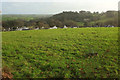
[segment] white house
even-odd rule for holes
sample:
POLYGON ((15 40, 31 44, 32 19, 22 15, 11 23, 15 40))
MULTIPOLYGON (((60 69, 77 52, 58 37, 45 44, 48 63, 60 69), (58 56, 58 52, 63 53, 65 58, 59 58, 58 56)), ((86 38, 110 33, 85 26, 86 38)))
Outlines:
POLYGON ((8 31, 12 30, 10 29, 12 28, 8 28, 8 31))
POLYGON ((36 29, 35 27, 35 30, 39 30, 38 26, 36 29))
POLYGON ((113 25, 112 27, 114 27, 113 25))
POLYGON ((67 28, 66 24, 65 26, 64 24, 64 28, 67 28))
POLYGON ((55 26, 51 28, 48 29, 57 29, 57 27, 55 26))
POLYGON ((72 28, 76 28, 78 27, 74 27, 72 28))
POLYGON ((29 28, 24 26, 23 29, 24 30, 28 30, 29 28))
POLYGON ((55 27, 54 25, 53 29, 57 29, 56 25, 55 27))
POLYGON ((31 30, 27 27, 24 27, 18 28, 18 26, 16 30, 22 31, 23 30, 31 30))
POLYGON ((22 28, 18 28, 18 26, 16 30, 21 31, 22 31, 22 28))
POLYGON ((41 28, 44 29, 44 27, 41 28))

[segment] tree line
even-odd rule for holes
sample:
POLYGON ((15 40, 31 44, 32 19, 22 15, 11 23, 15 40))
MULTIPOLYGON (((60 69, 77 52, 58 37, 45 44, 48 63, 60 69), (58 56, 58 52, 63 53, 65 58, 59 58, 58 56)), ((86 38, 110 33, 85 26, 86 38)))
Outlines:
POLYGON ((65 24, 68 27, 74 27, 72 26, 81 27, 93 27, 98 26, 103 27, 107 25, 118 26, 118 11, 108 11, 100 13, 98 12, 93 12, 93 13, 89 11, 81 11, 77 12, 69 11, 64 11, 64 12, 54 15, 50 17, 44 18, 39 18, 30 20, 20 19, 10 20, 2 21, 2 25, 3 29, 7 29, 6 30, 9 28, 13 28, 11 29, 16 30, 16 28, 25 26, 31 28, 29 29, 39 28, 41 29, 43 27, 47 29, 51 27, 56 26, 59 28, 62 28, 65 24))

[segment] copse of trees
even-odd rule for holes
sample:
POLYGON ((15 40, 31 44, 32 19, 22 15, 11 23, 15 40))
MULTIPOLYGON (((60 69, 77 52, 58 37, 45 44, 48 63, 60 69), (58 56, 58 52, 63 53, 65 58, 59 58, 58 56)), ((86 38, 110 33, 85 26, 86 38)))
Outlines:
POLYGON ((91 13, 90 11, 83 11, 75 12, 69 11, 65 11, 59 14, 57 14, 47 18, 39 18, 31 20, 27 21, 29 20, 22 19, 18 19, 6 21, 1 22, 3 23, 2 26, 5 29, 12 28, 14 30, 18 27, 24 27, 22 26, 31 27, 29 28, 33 29, 37 27, 41 29, 42 27, 47 28, 49 28, 55 26, 60 27, 60 28, 64 26, 65 24, 68 27, 78 26, 79 27, 86 27, 95 26, 99 26, 104 27, 102 26, 109 25, 118 26, 118 11, 110 11, 99 13, 100 12, 95 12, 91 13))
POLYGON ((23 27, 25 25, 25 21, 21 19, 16 19, 18 20, 5 21, 2 22, 2 27, 4 27, 6 29, 11 28, 15 30, 17 27, 23 27))

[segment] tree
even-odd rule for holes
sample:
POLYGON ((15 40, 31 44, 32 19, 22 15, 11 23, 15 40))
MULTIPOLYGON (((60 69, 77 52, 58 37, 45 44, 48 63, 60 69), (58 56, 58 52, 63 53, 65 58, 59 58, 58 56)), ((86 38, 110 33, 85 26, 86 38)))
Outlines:
POLYGON ((66 20, 65 22, 64 20, 64 25, 68 26, 69 27, 77 26, 77 23, 74 21, 70 20, 66 20))
POLYGON ((47 28, 50 26, 46 23, 42 22, 37 22, 37 27, 42 28, 42 27, 47 28))

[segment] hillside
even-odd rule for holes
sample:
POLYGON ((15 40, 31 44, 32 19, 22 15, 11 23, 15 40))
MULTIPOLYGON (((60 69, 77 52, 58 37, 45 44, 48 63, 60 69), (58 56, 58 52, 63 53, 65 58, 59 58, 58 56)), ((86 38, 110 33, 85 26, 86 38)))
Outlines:
POLYGON ((52 14, 2 14, 2 21, 8 21, 20 19, 27 20, 27 21, 40 18, 47 18, 52 16, 52 14))
POLYGON ((44 29, 42 28, 43 26, 46 30, 46 28, 50 28, 54 26, 58 26, 56 27, 61 28, 65 25, 68 27, 97 27, 95 26, 103 27, 112 26, 117 27, 118 25, 118 11, 109 11, 100 13, 98 12, 93 12, 93 13, 89 11, 71 12, 73 11, 65 11, 63 12, 58 14, 52 15, 3 15, 2 20, 3 18, 2 26, 3 31, 9 31, 10 28, 10 31, 14 31, 15 29, 19 27, 20 28, 25 26, 31 29, 39 28, 40 29, 44 29))
MULTIPOLYGON (((103 27, 106 25, 112 25, 117 26, 118 25, 117 20, 118 22, 118 11, 109 11, 101 13, 97 12, 90 13, 92 12, 88 11, 83 11, 75 12, 69 11, 65 11, 65 12, 58 14, 57 14, 50 18, 56 19, 54 20, 58 20, 62 22, 67 25, 70 25, 66 23, 63 22, 66 22, 70 20, 70 21, 74 21, 74 24, 76 23, 75 22, 79 22, 85 24, 83 26, 96 26, 97 25, 103 27)), ((73 26, 81 26, 83 25, 76 25, 78 24, 75 25, 73 26)))

